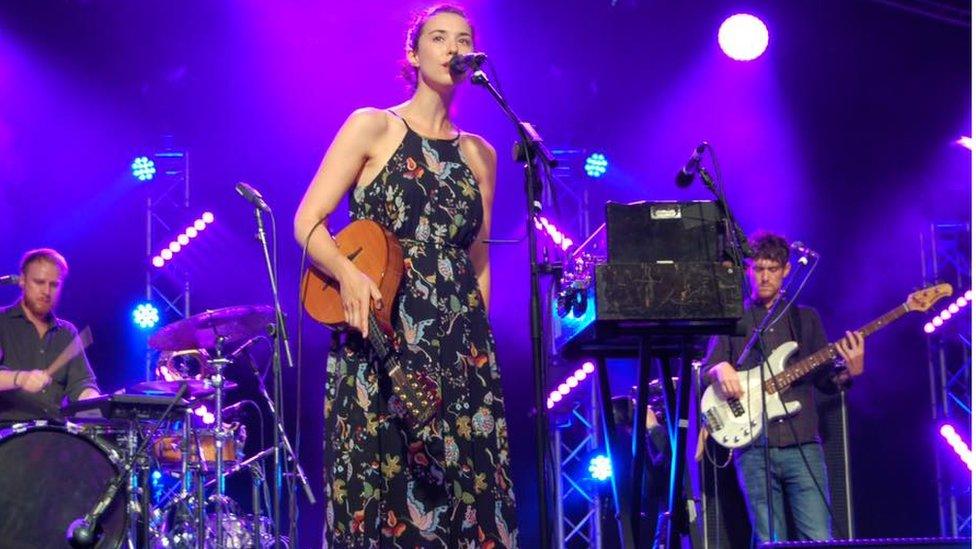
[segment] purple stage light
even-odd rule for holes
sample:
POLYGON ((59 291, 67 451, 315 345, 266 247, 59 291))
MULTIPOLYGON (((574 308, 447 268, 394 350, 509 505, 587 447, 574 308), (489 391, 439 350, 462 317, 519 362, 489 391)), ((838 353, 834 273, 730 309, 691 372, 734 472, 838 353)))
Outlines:
POLYGON ((588 360, 572 373, 568 375, 564 381, 557 386, 557 389, 551 392, 547 401, 547 406, 550 410, 557 402, 564 399, 570 393, 576 389, 589 375, 595 371, 595 365, 588 360))
POLYGON ((540 231, 545 233, 553 243, 561 250, 566 251, 572 246, 573 240, 562 232, 545 217, 539 216, 534 219, 536 228, 540 231))
POLYGON ((762 55, 768 46, 769 40, 768 30, 763 22, 755 16, 747 14, 736 14, 726 19, 722 24, 719 30, 718 37, 719 44, 724 53, 731 58, 738 61, 751 61, 762 55))
POLYGON ((971 151, 973 150, 973 138, 969 136, 962 136, 955 142, 971 151))
POLYGON ((153 258, 152 263, 156 268, 161 268, 179 252, 185 247, 189 245, 190 241, 200 235, 210 224, 214 222, 214 216, 210 211, 205 212, 172 241, 159 252, 157 256, 153 258))
POLYGON ((953 301, 944 309, 937 314, 928 322, 923 326, 923 331, 929 334, 933 333, 939 328, 946 324, 954 316, 961 312, 970 305, 972 296, 972 290, 967 290, 964 294, 953 301))
POLYGON ((973 469, 973 458, 971 449, 961 438, 952 425, 948 424, 944 424, 940 427, 939 432, 969 469, 971 472, 973 469))

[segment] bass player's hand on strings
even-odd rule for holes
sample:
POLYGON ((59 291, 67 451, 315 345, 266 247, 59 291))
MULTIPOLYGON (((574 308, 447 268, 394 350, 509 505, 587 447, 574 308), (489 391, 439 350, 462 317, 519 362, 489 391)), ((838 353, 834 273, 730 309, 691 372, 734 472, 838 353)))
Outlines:
POLYGON ((841 356, 846 364, 847 369, 851 376, 857 376, 864 372, 864 354, 865 348, 863 335, 857 331, 853 332, 847 331, 844 338, 835 345, 835 349, 841 356))
POLYGON ((348 262, 348 266, 339 278, 340 292, 346 321, 351 327, 360 331, 364 337, 368 337, 369 317, 371 300, 375 305, 376 310, 383 309, 382 295, 376 284, 365 274, 351 262, 348 262))

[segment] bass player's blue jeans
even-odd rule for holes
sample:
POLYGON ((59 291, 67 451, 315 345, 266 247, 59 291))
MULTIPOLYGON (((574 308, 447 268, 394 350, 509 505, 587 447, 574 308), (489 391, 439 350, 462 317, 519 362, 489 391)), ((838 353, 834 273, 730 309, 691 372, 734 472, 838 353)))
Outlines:
MULTIPOLYGON (((774 540, 789 540, 784 503, 788 505, 793 519, 793 538, 801 540, 826 540, 831 538, 830 513, 825 503, 825 496, 829 502, 825 462, 822 448, 819 443, 807 443, 802 445, 780 448, 770 446, 769 455, 771 467, 771 490, 773 506, 774 540), (804 456, 809 467, 804 463, 804 456)), ((745 496, 752 525, 754 542, 770 541, 770 536, 767 511, 767 491, 762 441, 736 453, 735 462, 739 483, 745 496)))

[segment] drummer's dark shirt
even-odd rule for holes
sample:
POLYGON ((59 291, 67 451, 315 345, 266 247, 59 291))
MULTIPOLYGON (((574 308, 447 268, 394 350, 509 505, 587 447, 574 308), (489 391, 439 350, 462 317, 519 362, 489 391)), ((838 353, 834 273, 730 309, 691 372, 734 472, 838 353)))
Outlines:
MULTIPOLYGON (((22 370, 46 369, 77 335, 78 331, 70 322, 51 316, 49 330, 42 338, 24 312, 21 300, 11 305, 0 309, 0 369, 15 371, 22 370)), ((69 361, 54 374, 52 382, 44 391, 34 394, 18 389, 0 392, 0 422, 5 422, 41 419, 57 419, 60 415, 60 407, 64 399, 75 401, 86 388, 98 389, 95 377, 84 351, 78 355, 69 361)))

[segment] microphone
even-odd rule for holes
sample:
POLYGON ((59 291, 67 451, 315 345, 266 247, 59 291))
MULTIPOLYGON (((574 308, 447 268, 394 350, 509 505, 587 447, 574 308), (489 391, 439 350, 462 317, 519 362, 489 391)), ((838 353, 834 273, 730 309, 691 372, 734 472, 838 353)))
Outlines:
POLYGON ((235 188, 238 194, 253 205, 258 209, 265 212, 270 212, 270 208, 258 191, 246 183, 240 181, 235 188))
POLYGON ((692 155, 686 164, 678 173, 676 177, 676 183, 679 188, 688 187, 693 181, 698 170, 701 160, 701 156, 707 147, 707 142, 703 141, 694 149, 692 155))
POLYGON ((9 285, 17 285, 19 282, 20 276, 13 274, 7 275, 0 276, 0 286, 9 285))
POLYGON ((459 75, 466 73, 469 70, 478 70, 483 63, 487 60, 487 54, 480 52, 472 52, 463 54, 455 54, 450 61, 450 70, 452 74, 459 75))
POLYGON ((223 408, 222 410, 222 414, 225 418, 232 416, 237 415, 246 404, 250 403, 250 401, 244 400, 223 408))
POLYGON ((806 264, 808 262, 808 258, 819 259, 819 253, 809 248, 799 241, 795 241, 790 245, 790 249, 796 251, 800 256, 798 261, 802 264, 806 264))

